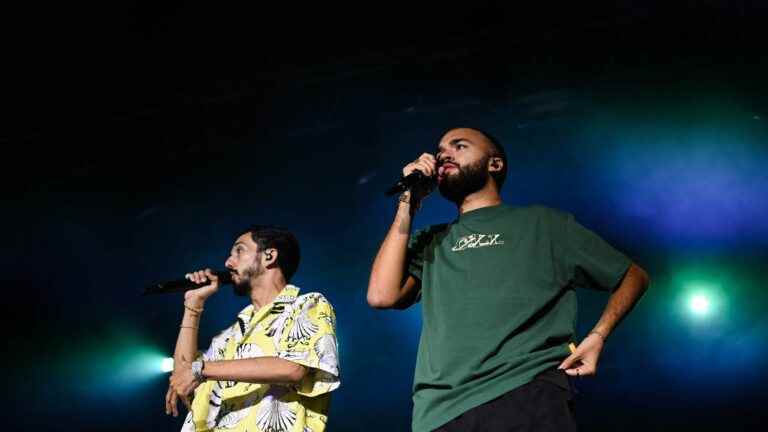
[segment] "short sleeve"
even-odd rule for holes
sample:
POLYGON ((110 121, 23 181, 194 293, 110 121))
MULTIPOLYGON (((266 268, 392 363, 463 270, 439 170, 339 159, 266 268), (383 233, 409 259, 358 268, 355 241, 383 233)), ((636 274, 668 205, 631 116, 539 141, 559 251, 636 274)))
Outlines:
POLYGON ((561 244, 565 268, 568 273, 567 278, 574 285, 584 287, 605 290, 612 290, 617 286, 630 266, 632 261, 625 255, 613 247, 599 236, 576 221, 571 214, 562 214, 558 221, 562 226, 555 231, 561 233, 562 238, 554 240, 561 244))
POLYGON ((217 361, 225 359, 226 346, 229 341, 234 335, 235 327, 237 323, 230 327, 224 330, 218 335, 213 338, 210 345, 206 351, 202 353, 199 353, 198 358, 202 357, 203 361, 217 361))
POLYGON ((444 231, 447 225, 441 224, 428 227, 414 232, 409 239, 408 247, 406 257, 407 272, 414 277, 421 280, 422 278, 424 263, 428 256, 427 250, 432 243, 436 234, 444 231))
POLYGON ((423 267, 423 259, 426 236, 427 238, 426 230, 419 230, 410 235, 406 256, 406 260, 407 272, 414 277, 421 280, 423 267))
POLYGON ((314 397, 334 390, 340 386, 339 358, 336 334, 336 322, 335 313, 330 303, 321 295, 317 293, 309 293, 298 298, 294 304, 293 312, 280 341, 280 349, 277 356, 284 359, 306 366, 309 370, 302 382, 298 384, 297 392, 305 396, 314 397))

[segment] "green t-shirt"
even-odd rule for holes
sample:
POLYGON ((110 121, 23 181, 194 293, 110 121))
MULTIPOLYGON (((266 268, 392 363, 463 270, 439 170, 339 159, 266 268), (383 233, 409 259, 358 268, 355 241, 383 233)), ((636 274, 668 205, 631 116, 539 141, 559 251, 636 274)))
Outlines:
POLYGON ((413 386, 413 431, 432 431, 465 412, 528 382, 541 372, 556 366, 569 354, 568 343, 572 341, 575 329, 577 304, 574 287, 579 286, 610 290, 620 282, 631 261, 596 235, 576 222, 571 215, 543 207, 515 208, 503 204, 467 212, 452 223, 430 226, 411 235, 408 256, 409 273, 420 280, 423 322, 413 386))

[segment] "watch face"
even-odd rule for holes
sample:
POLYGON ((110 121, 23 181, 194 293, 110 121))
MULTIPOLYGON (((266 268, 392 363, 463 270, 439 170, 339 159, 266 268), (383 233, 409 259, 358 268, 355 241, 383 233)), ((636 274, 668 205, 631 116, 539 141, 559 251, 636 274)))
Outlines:
POLYGON ((202 371, 202 362, 200 361, 193 361, 191 365, 192 372, 195 377, 195 378, 200 379, 202 378, 201 369, 202 371))

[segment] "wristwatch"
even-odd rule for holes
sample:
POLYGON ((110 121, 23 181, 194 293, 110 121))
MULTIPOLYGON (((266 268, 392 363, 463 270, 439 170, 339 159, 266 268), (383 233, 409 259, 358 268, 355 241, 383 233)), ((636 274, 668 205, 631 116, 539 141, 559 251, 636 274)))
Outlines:
POLYGON ((204 376, 203 375, 204 361, 202 360, 196 360, 191 363, 191 367, 192 373, 194 377, 197 381, 202 382, 206 380, 204 376))

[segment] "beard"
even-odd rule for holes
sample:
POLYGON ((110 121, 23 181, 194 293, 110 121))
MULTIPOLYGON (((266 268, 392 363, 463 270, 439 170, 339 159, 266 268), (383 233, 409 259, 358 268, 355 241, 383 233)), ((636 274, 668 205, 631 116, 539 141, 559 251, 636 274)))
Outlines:
POLYGON ((254 278, 264 273, 264 270, 261 268, 259 263, 254 264, 256 265, 246 268, 240 275, 238 272, 239 281, 233 283, 233 291, 236 296, 249 296, 251 289, 250 281, 254 278))
POLYGON ((459 166, 456 174, 444 176, 439 185, 439 191, 443 197, 455 203, 461 203, 465 197, 483 188, 487 183, 489 176, 487 168, 489 157, 485 156, 479 160, 465 166, 459 166))

